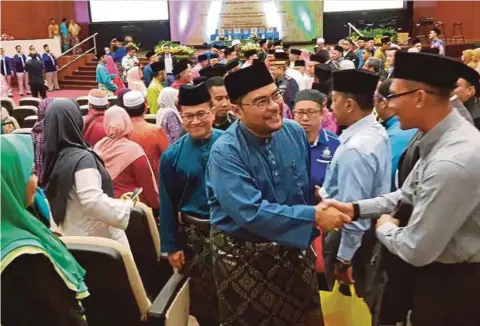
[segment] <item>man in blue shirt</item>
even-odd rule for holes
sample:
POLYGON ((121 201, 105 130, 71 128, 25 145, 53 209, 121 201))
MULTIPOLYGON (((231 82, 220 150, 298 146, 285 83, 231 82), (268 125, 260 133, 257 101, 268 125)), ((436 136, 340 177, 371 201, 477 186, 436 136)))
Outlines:
POLYGON ((22 96, 24 95, 24 91, 25 89, 27 94, 31 94, 30 89, 28 78, 28 73, 27 75, 25 68, 26 68, 27 56, 22 52, 22 48, 19 44, 15 48, 17 53, 13 57, 13 63, 19 89, 19 95, 22 96))
POLYGON ((322 204, 315 206, 309 205, 313 194, 309 176, 309 144, 305 133, 296 122, 282 119, 282 108, 279 104, 281 95, 264 63, 259 63, 232 73, 225 78, 225 85, 235 113, 239 117, 212 147, 206 174, 207 193, 210 207, 212 228, 210 237, 212 243, 213 267, 219 301, 220 322, 225 325, 293 325, 304 322, 309 318, 321 325, 320 310, 314 298, 318 296, 317 282, 314 270, 315 257, 309 245, 316 234, 316 226, 327 230, 340 227, 350 220, 337 211, 325 210, 322 204))
POLYGON ((96 55, 99 63, 96 68, 96 81, 98 84, 98 88, 106 92, 108 96, 113 96, 115 92, 118 88, 112 81, 114 76, 109 74, 106 65, 107 63, 105 50, 99 48, 96 55))
POLYGON ((2 80, 1 79, 2 96, 9 95, 7 96, 12 97, 11 84, 11 77, 13 73, 13 69, 12 60, 10 57, 6 56, 3 48, 0 48, 0 69, 2 80))
POLYGON ((316 186, 321 187, 324 182, 327 169, 330 164, 336 150, 340 143, 336 135, 326 130, 321 129, 321 124, 324 116, 322 109, 327 100, 327 96, 316 90, 304 90, 299 92, 295 98, 293 113, 294 120, 301 125, 307 135, 308 141, 310 145, 310 184, 314 187, 316 186))
POLYGON ((211 128, 215 117, 210 104, 211 98, 205 83, 194 86, 190 85, 182 85, 179 91, 179 106, 186 135, 179 139, 162 154, 160 165, 159 189, 160 195, 160 223, 161 245, 162 251, 168 254, 169 261, 173 268, 190 277, 190 313, 197 318, 200 325, 218 325, 218 308, 216 294, 216 288, 211 269, 211 252, 209 240, 210 227, 209 222, 210 215, 205 188, 205 171, 211 147, 224 131, 211 128), (178 222, 180 213, 182 224, 178 222))
POLYGON ((392 156, 392 174, 391 191, 395 191, 398 187, 396 181, 396 174, 400 158, 406 149, 412 138, 418 130, 414 129, 402 130, 400 122, 398 118, 389 106, 387 97, 389 94, 389 89, 393 79, 386 79, 379 87, 374 97, 375 107, 377 114, 383 122, 383 124, 387 131, 390 140, 392 156))
POLYGON ((143 68, 143 77, 145 86, 148 88, 153 77, 152 76, 153 71, 151 66, 153 62, 158 62, 159 60, 158 56, 155 54, 154 50, 153 50, 146 52, 146 58, 149 59, 149 64, 143 68))
MULTIPOLYGON (((373 73, 363 70, 345 70, 333 72, 332 109, 339 125, 347 126, 340 137, 341 144, 338 148, 329 167, 324 185, 321 191, 321 198, 330 198, 345 202, 375 197, 390 192, 391 174, 391 153, 390 144, 386 130, 376 120, 372 113, 373 105, 373 97, 379 77, 373 73)), ((325 272, 330 286, 332 286, 334 277, 343 283, 352 283, 352 263, 355 280, 355 286, 358 294, 363 296, 366 267, 370 259, 369 246, 362 246, 362 239, 364 235, 370 228, 370 221, 364 220, 354 222, 345 226, 341 232, 330 232, 326 235, 324 245, 325 272)), ((365 242, 370 239, 366 236, 365 242)))
POLYGON ((56 58, 50 51, 48 44, 44 44, 44 49, 45 53, 42 55, 42 59, 44 63, 45 67, 46 79, 49 92, 50 91, 56 90, 60 90, 59 83, 58 85, 57 68, 58 70, 56 58))

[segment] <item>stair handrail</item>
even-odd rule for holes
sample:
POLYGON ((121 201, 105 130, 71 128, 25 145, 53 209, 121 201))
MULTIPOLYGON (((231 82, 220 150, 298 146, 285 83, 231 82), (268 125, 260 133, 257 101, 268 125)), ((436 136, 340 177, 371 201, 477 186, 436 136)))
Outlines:
POLYGON ((93 51, 96 55, 97 51, 96 42, 96 37, 98 34, 98 32, 94 34, 85 39, 84 40, 68 50, 61 54, 57 59, 65 55, 71 51, 75 48, 80 46, 80 45, 93 38, 93 47, 84 52, 80 55, 79 55, 74 59, 58 69, 57 72, 62 70, 71 64, 75 62, 83 57, 87 54, 93 51))

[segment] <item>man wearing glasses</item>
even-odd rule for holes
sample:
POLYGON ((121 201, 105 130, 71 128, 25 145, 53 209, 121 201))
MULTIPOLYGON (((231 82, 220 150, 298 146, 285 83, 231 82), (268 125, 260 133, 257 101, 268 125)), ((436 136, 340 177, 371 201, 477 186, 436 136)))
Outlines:
POLYGON ((209 221, 210 215, 205 188, 205 172, 212 145, 224 131, 212 128, 215 116, 211 108, 211 97, 204 82, 196 86, 190 85, 184 85, 180 87, 178 103, 182 119, 183 127, 187 133, 168 148, 162 155, 160 165, 159 189, 160 195, 160 223, 161 245, 162 251, 168 254, 169 261, 173 268, 190 277, 190 292, 191 298, 190 311, 192 315, 196 317, 200 325, 218 325, 216 289, 211 270, 211 257, 209 241, 210 226, 209 221), (180 213, 182 222, 178 223, 180 213))
POLYGON ((214 276, 216 281, 220 313, 220 322, 225 325, 322 325, 318 302, 318 290, 314 266, 316 257, 310 247, 312 240, 317 234, 316 227, 328 230, 341 227, 350 220, 335 210, 324 210, 322 205, 313 206, 310 199, 313 193, 309 177, 309 144, 305 133, 296 122, 282 119, 282 106, 278 105, 281 96, 265 64, 259 63, 230 74, 225 79, 225 85, 235 113, 239 118, 212 147, 206 174, 207 192, 211 213, 211 236, 214 276))
MULTIPOLYGON (((332 103, 332 109, 337 119, 338 125, 348 126, 339 137, 341 144, 338 148, 329 167, 323 187, 319 193, 322 198, 331 198, 342 201, 350 201, 371 198, 390 192, 391 176, 391 153, 390 142, 386 131, 381 124, 377 122, 372 112, 373 108, 373 97, 379 77, 373 73, 365 70, 345 70, 333 72, 332 103)), ((371 255, 371 245, 374 240, 373 234, 369 234, 370 221, 365 220, 346 225, 343 230, 330 232, 325 236, 324 256, 325 260, 325 271, 330 288, 335 278, 346 285, 355 282, 356 291, 360 296, 365 296, 365 287, 366 271, 371 255)))

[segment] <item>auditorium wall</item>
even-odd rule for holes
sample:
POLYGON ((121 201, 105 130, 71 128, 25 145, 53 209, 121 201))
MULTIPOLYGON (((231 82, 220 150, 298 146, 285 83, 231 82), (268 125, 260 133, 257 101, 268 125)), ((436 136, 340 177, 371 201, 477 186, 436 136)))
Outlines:
POLYGON ((453 24, 456 22, 463 21, 463 32, 467 40, 471 42, 480 42, 480 1, 444 1, 438 0, 436 1, 414 1, 413 16, 413 23, 415 24, 420 17, 433 17, 437 21, 442 21, 445 25, 445 29, 447 34, 447 38, 451 38, 453 30, 453 24))

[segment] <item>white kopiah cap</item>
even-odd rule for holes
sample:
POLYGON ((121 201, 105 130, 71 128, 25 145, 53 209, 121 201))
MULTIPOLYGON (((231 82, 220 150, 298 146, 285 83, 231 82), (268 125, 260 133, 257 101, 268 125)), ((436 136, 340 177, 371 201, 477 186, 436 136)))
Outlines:
POLYGON ((139 91, 130 91, 125 94, 123 100, 124 106, 130 108, 138 106, 144 103, 144 98, 143 94, 139 91))
POLYGON ((231 44, 233 46, 240 45, 241 43, 241 41, 237 39, 236 39, 232 41, 231 44))
POLYGON ((323 38, 317 38, 317 44, 321 43, 325 43, 325 39, 323 38))
POLYGON ((104 91, 97 89, 91 89, 88 95, 88 103, 95 106, 102 107, 108 105, 108 99, 106 94, 104 91))

